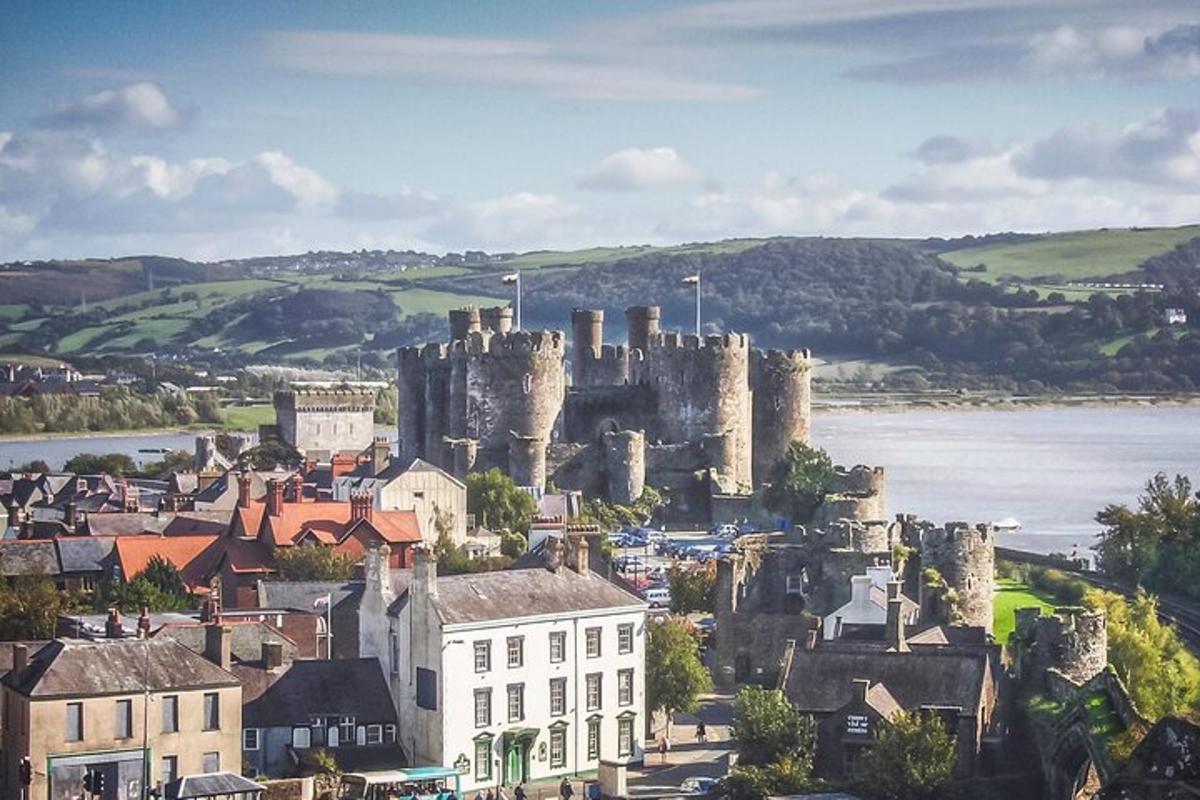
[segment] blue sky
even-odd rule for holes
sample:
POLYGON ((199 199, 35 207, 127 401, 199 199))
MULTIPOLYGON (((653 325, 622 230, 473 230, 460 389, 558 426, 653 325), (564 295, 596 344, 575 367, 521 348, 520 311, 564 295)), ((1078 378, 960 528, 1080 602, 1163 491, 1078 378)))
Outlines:
POLYGON ((9 2, 0 31, 0 260, 152 252, 208 259, 324 248, 525 249, 769 235, 933 235, 1195 222, 1200 218, 1200 7, 1180 0, 838 0, 673 2, 107 3, 9 2))

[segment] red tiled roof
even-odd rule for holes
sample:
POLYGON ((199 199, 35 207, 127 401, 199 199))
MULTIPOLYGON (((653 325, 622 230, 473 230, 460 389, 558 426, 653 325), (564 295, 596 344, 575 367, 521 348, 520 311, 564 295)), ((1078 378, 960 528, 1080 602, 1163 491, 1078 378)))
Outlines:
MULTIPOLYGON (((280 515, 272 516, 260 512, 260 538, 271 542, 276 546, 289 546, 310 535, 325 544, 334 544, 342 541, 354 526, 351 520, 351 506, 349 502, 327 501, 329 502, 283 502, 280 515)), ((420 542, 421 538, 419 521, 414 511, 384 511, 374 510, 369 524, 388 543, 420 542)), ((251 509, 240 509, 238 513, 265 508, 262 504, 252 504, 251 509)))
POLYGON ((223 551, 231 570, 235 573, 270 573, 274 571, 272 558, 265 546, 256 541, 248 541, 236 539, 225 539, 223 543, 223 551))
POLYGON ((224 550, 220 535, 206 535, 198 536, 184 535, 167 537, 151 536, 117 537, 114 549, 124 579, 128 582, 145 570, 152 558, 157 556, 175 565, 189 590, 198 593, 207 592, 206 578, 224 550))

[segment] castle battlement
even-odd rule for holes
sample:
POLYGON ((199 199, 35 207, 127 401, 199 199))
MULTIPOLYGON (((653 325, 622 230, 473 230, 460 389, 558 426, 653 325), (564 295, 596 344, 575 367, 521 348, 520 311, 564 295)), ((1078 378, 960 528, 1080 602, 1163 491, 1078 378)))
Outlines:
POLYGON ((445 361, 448 357, 449 347, 445 344, 439 343, 427 343, 422 347, 421 352, 422 360, 427 364, 432 362, 445 361))
POLYGON ((672 331, 659 333, 650 338, 649 345, 651 350, 682 350, 697 351, 702 349, 717 350, 744 351, 749 352, 749 334, 731 333, 709 335, 704 337, 672 331))
POLYGON ((421 366, 423 362, 423 347, 419 346, 406 346, 397 349, 397 359, 399 367, 402 372, 408 369, 416 368, 421 366))
POLYGON ((811 356, 811 350, 805 348, 791 350, 779 349, 755 349, 751 350, 751 356, 757 363, 751 366, 763 366, 767 367, 774 366, 802 366, 808 369, 811 356))
MULTIPOLYGON (((486 340, 486 352, 493 355, 502 355, 514 353, 546 352, 552 354, 565 354, 565 337, 561 331, 523 331, 519 332, 493 334, 486 340)), ((470 341, 473 345, 484 338, 472 336, 470 341)))

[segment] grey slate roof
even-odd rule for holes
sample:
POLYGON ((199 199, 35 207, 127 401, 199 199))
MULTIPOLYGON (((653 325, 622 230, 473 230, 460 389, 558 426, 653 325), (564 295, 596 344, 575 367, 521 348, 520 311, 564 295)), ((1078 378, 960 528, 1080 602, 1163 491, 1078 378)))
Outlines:
POLYGON ((642 599, 618 587, 601 576, 591 573, 583 576, 565 567, 556 572, 543 568, 518 569, 437 578, 437 597, 433 606, 444 624, 472 623, 531 616, 574 613, 614 608, 643 609, 647 606, 642 599))
POLYGON ((832 713, 853 699, 853 679, 864 678, 884 685, 897 703, 909 710, 929 705, 959 707, 971 714, 980 704, 985 682, 990 676, 989 657, 986 650, 919 646, 907 653, 886 652, 883 643, 820 642, 814 650, 796 648, 784 683, 784 689, 790 701, 802 712, 832 713))
POLYGON ((0 572, 4 577, 33 576, 41 575, 52 576, 60 574, 59 560, 53 540, 11 540, 0 542, 0 572))
POLYGON ((380 660, 371 658, 324 660, 297 660, 279 676, 265 692, 243 706, 243 727, 290 727, 297 723, 306 724, 311 716, 340 715, 355 716, 360 723, 396 723, 397 719, 380 660))
MULTIPOLYGON (((362 580, 345 581, 258 581, 258 608, 289 609, 312 612, 317 600, 329 593, 334 608, 346 603, 356 608, 366 587, 362 580)), ((397 595, 406 592, 412 576, 411 570, 394 570, 390 571, 393 591, 397 595)))
POLYGON ((35 698, 92 696, 115 694, 131 694, 149 690, 154 692, 176 689, 214 688, 239 685, 236 677, 180 644, 170 640, 109 640, 94 642, 59 639, 42 648, 21 673, 10 672, 3 680, 18 693, 35 698))
MULTIPOLYGON (((283 644, 283 657, 285 661, 295 658, 297 649, 296 644, 270 625, 260 621, 240 621, 226 620, 230 628, 230 638, 231 654, 234 659, 247 662, 261 660, 264 643, 273 642, 283 644)), ((206 625, 197 619, 182 623, 166 623, 151 634, 153 639, 172 639, 196 653, 203 653, 206 640, 206 625)))
POLYGON ((54 541, 57 547, 60 568, 63 573, 100 572, 104 570, 104 561, 112 552, 114 545, 114 539, 110 537, 88 537, 59 538, 54 541))

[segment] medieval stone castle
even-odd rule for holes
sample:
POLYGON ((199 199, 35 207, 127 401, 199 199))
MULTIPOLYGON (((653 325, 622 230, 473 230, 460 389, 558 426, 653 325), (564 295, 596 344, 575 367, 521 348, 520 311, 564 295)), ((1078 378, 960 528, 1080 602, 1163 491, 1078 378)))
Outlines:
POLYGON ((543 487, 549 480, 562 489, 577 489, 625 504, 638 497, 647 481, 680 497, 677 509, 705 515, 712 496, 747 496, 763 479, 791 441, 808 441, 810 422, 810 361, 808 352, 752 349, 748 335, 733 333, 701 337, 661 331, 661 311, 656 305, 627 308, 628 340, 622 345, 603 344, 603 311, 575 310, 572 314, 572 350, 563 331, 513 332, 511 308, 467 308, 450 312, 451 341, 401 349, 398 354, 400 459, 422 458, 461 475, 470 470, 501 467, 520 485, 543 487))

